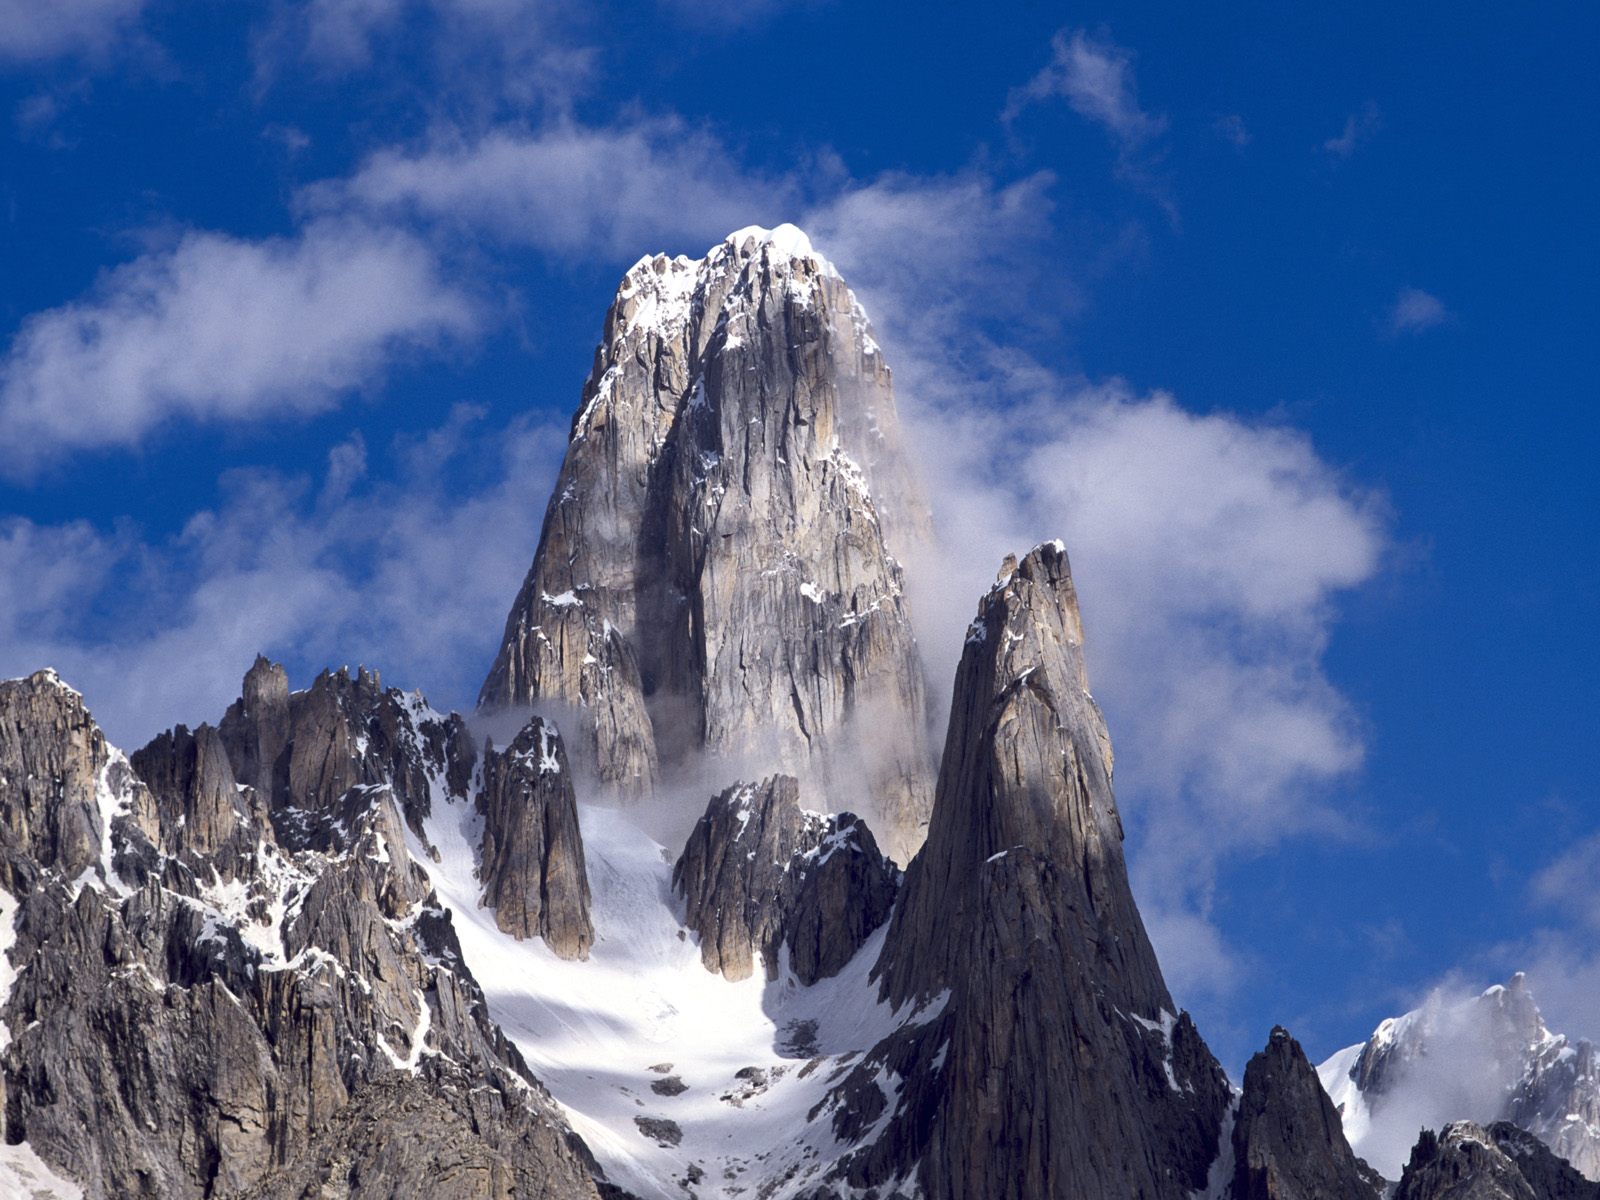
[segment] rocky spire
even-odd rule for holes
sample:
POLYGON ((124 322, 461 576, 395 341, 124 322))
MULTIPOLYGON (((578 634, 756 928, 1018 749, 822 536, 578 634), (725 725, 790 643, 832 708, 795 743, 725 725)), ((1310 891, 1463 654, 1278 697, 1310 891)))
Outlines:
POLYGON ((551 701, 581 709, 582 745, 604 780, 626 793, 643 794, 678 760, 704 750, 827 780, 830 798, 866 814, 902 860, 920 843, 929 804, 922 673, 893 550, 926 530, 927 516, 901 448, 889 374, 861 309, 840 277, 794 228, 739 231, 701 260, 646 258, 627 273, 609 314, 530 572, 509 614, 502 645, 479 699, 487 707, 551 701))
POLYGON ((1282 1027, 1273 1029, 1266 1047, 1248 1061, 1231 1141, 1235 1159, 1232 1200, 1372 1200, 1382 1193, 1384 1181, 1349 1149, 1338 1114, 1298 1042, 1282 1027))
POLYGON ((1065 551, 1047 542, 1007 569, 981 603, 960 662, 928 841, 909 869, 878 966, 886 996, 897 1004, 942 1007, 937 1018, 905 1027, 867 1056, 834 1093, 837 1131, 872 1125, 886 1095, 878 1081, 892 1071, 898 1101, 886 1132, 843 1161, 843 1176, 853 1187, 882 1187, 914 1170, 928 1200, 982 1195, 993 1200, 1168 1198, 1182 1200, 1207 1185, 1229 1099, 1226 1080, 1189 1019, 1173 1006, 1129 889, 1111 783, 1111 755, 1104 723, 1087 689, 1079 613, 1065 551))
POLYGON ((759 784, 735 784, 714 798, 690 835, 673 872, 673 889, 684 899, 686 925, 697 934, 705 966, 734 980, 748 978, 759 955, 768 978, 776 978, 782 950, 787 944, 791 969, 803 985, 836 973, 888 917, 895 898, 899 874, 880 853, 867 826, 851 813, 825 815, 801 809, 798 782, 793 776, 771 776, 759 784))
POLYGON ((957 673, 929 840, 907 877, 904 900, 896 914, 883 964, 886 992, 895 1002, 936 993, 961 974, 967 952, 949 922, 978 920, 992 895, 985 878, 1006 872, 1006 859, 1016 853, 1060 873, 1063 893, 1053 908, 1060 919, 1054 934, 1090 972, 1103 977, 1119 1008, 1150 1019, 1174 1009, 1130 891, 1122 851, 1123 831, 1111 788, 1112 758, 1107 726, 1088 689, 1080 613, 1066 553, 1059 541, 1038 546, 1019 563, 1009 558, 969 629, 957 673))
POLYGON ((590 894, 570 768, 559 736, 554 726, 534 716, 503 753, 486 747, 479 807, 485 821, 479 874, 484 884, 483 902, 495 910, 498 928, 519 938, 542 937, 562 958, 584 957, 595 938, 590 916, 590 894))

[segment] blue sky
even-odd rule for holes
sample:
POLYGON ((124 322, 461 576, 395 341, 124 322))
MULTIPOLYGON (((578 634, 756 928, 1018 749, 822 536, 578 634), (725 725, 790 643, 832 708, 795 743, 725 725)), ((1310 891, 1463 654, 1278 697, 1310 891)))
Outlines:
POLYGON ((939 558, 921 566, 924 638, 937 669, 1001 551, 1063 534, 1081 583, 1096 690, 1110 716, 1137 886, 1175 989, 1232 1069, 1282 1020, 1320 1057, 1441 984, 1479 988, 1525 966, 1558 1028, 1600 1035, 1597 563, 1595 104, 1593 6, 1279 6, 940 6, 772 0, 581 5, 560 0, 305 0, 197 5, 148 0, 8 0, 0 9, 0 676, 53 662, 82 688, 115 739, 134 746, 167 722, 216 719, 257 647, 286 660, 300 681, 326 663, 365 660, 444 705, 470 703, 523 570, 604 309, 621 271, 647 251, 700 253, 736 226, 798 221, 840 266, 877 320, 946 538, 939 558))

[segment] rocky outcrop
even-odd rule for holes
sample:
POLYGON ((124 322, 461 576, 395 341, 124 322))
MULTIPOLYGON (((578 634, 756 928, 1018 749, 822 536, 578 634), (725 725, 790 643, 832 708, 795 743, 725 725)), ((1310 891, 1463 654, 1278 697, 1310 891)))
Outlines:
POLYGON ((272 838, 270 816, 257 790, 237 783, 226 747, 216 729, 204 724, 192 732, 181 725, 157 738, 130 759, 134 771, 159 798, 160 844, 195 867, 204 862, 229 879, 250 859, 250 851, 264 838, 272 838))
POLYGON ((839 1173, 852 1187, 881 1187, 913 1175, 928 1198, 1184 1198, 1207 1185, 1229 1099, 1227 1081, 1188 1018, 1175 1010, 1131 895, 1123 861, 1107 731, 1087 688, 1079 613, 1065 552, 1053 542, 1006 566, 979 608, 960 664, 928 843, 909 868, 878 967, 887 999, 938 1014, 907 1025, 864 1058, 831 1094, 836 1135, 860 1146, 843 1158, 839 1173))
POLYGON ((1600 1069, 1594 1044, 1554 1033, 1546 1027, 1525 977, 1520 974, 1467 1000, 1452 1002, 1434 996, 1420 1009, 1382 1022, 1366 1043, 1341 1051, 1319 1066, 1320 1078, 1355 1134, 1356 1150, 1365 1154, 1362 1143, 1383 1144, 1398 1158, 1418 1121, 1440 1126, 1454 1120, 1507 1121, 1533 1134, 1591 1179, 1600 1179, 1600 1069))
POLYGON ((1235 1164, 1232 1200, 1356 1200, 1381 1196, 1384 1181, 1350 1150, 1338 1115, 1298 1042, 1280 1027, 1273 1030, 1266 1047, 1248 1062, 1231 1138, 1235 1164))
MULTIPOLYGON (((428 752, 449 745, 448 723, 416 699, 379 691, 375 677, 324 676, 310 692, 289 698, 289 736, 269 757, 288 766, 272 817, 252 786, 239 784, 222 730, 171 731, 134 756, 152 775, 149 788, 102 737, 76 693, 46 674, 0 685, 0 812, 0 913, 10 971, 0 974, 0 1096, 6 1141, 27 1141, 46 1163, 80 1183, 87 1196, 303 1195, 313 1178, 332 1195, 352 1182, 344 1164, 394 1189, 361 1194, 419 1194, 451 1162, 505 1166, 457 1171, 455 1195, 597 1196, 592 1160, 496 1025, 458 946, 450 919, 407 851, 408 819, 426 817, 429 795, 447 796, 449 765, 428 752), (403 1131, 407 1113, 449 1137, 389 1150, 338 1144, 338 1130, 389 1121, 403 1131)), ((272 742, 248 728, 254 747, 272 742)))
POLYGON ((65 685, 53 671, 45 670, 21 679, 0 682, 0 843, 33 864, 75 881, 92 873, 103 882, 111 866, 107 839, 112 821, 130 820, 148 833, 156 820, 153 801, 135 779, 125 757, 108 745, 76 691, 65 685))
POLYGON ((685 903, 685 924, 697 935, 706 967, 736 981, 751 976, 758 955, 768 978, 776 978, 786 945, 789 966, 802 985, 836 974, 887 919, 896 895, 899 873, 879 851, 868 827, 852 814, 823 815, 800 808, 798 780, 791 776, 773 776, 758 784, 735 784, 713 799, 690 836, 673 872, 673 888, 685 903))
POLYGON ((479 699, 487 707, 554 701, 578 711, 584 757, 592 757, 601 778, 625 794, 642 795, 679 761, 704 751, 821 780, 818 791, 867 816, 902 862, 922 841, 930 798, 923 681, 894 546, 925 531, 927 517, 901 449, 889 373, 858 304, 839 276, 792 227, 736 232, 703 260, 646 258, 627 273, 609 314, 530 572, 508 616, 503 642, 479 699))
POLYGON ((1508 1123, 1497 1123, 1487 1128, 1465 1121, 1451 1124, 1438 1135, 1424 1129, 1393 1195, 1393 1200, 1591 1200, 1600 1195, 1600 1186, 1584 1177, 1552 1153, 1538 1139, 1508 1123))
POLYGON ((479 873, 484 885, 483 902, 494 909, 498 928, 519 938, 541 937, 563 958, 584 958, 595 938, 589 912, 590 896, 571 773, 561 739, 553 725, 535 716, 502 753, 486 747, 478 806, 485 819, 479 873))
POLYGON ((1488 1127, 1487 1131, 1500 1151, 1513 1161, 1539 1200, 1600 1200, 1600 1183, 1588 1178, 1538 1137, 1510 1122, 1496 1122, 1488 1127))
MULTIPOLYGON (((545 1131, 521 1109, 502 1105, 495 1096, 480 1096, 470 1107, 445 1103, 435 1089, 418 1080, 398 1075, 367 1086, 327 1122, 286 1168, 275 1169, 239 1196, 241 1200, 396 1200, 425 1195, 430 1200, 513 1200, 526 1196, 566 1197, 573 1182, 551 1157, 545 1131)), ((578 1195, 590 1194, 582 1183, 578 1195)))

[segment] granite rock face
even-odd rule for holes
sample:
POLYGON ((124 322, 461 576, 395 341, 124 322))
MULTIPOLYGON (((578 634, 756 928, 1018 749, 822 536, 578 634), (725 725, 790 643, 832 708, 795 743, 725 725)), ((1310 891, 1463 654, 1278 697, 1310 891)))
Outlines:
POLYGON ((373 676, 324 675, 313 688, 252 712, 242 703, 220 729, 172 730, 135 755, 151 786, 105 741, 76 693, 45 673, 0 685, 0 914, 10 971, 0 996, 0 1092, 6 1141, 27 1141, 46 1163, 79 1183, 89 1197, 347 1194, 352 1169, 383 1186, 365 1196, 426 1193, 453 1154, 453 1196, 598 1196, 593 1160, 488 1014, 483 994, 461 956, 451 921, 406 847, 420 837, 430 800, 448 795, 452 725, 413 697, 381 692, 373 676), (400 1148, 338 1147, 338 1130, 366 1120, 404 1129, 407 1116, 449 1137, 400 1148), (237 778, 244 772, 275 788, 271 803, 237 778), (253 747, 235 767, 228 746, 253 747))
POLYGON ((530 572, 508 616, 502 645, 479 698, 484 707, 553 702, 578 711, 582 752, 612 788, 641 797, 676 764, 704 752, 819 781, 818 791, 869 817, 893 856, 904 862, 922 841, 931 795, 923 677, 894 550, 926 532, 928 519, 900 444, 889 373, 850 289, 795 229, 737 232, 701 260, 646 258, 627 273, 609 314, 530 572))
POLYGON ((847 1143, 868 1127, 882 1130, 841 1161, 840 1176, 854 1188, 881 1187, 914 1177, 926 1198, 1186 1198, 1207 1185, 1229 1102, 1228 1083, 1186 1014, 1176 1013, 1130 894, 1121 849, 1122 832, 1111 790, 1111 757, 1105 726, 1086 687, 1078 607, 1064 550, 1053 542, 1006 566, 979 608, 960 664, 928 843, 909 869, 877 968, 888 1000, 926 1012, 869 1053, 831 1094, 835 1132, 847 1143))
POLYGON ((1231 1139, 1235 1158, 1232 1200, 1353 1200, 1381 1196, 1384 1181, 1349 1149, 1338 1114, 1298 1042, 1280 1027, 1273 1030, 1266 1047, 1247 1064, 1231 1139))
POLYGON ((888 917, 895 898, 900 874, 879 850, 869 828, 852 814, 825 815, 801 809, 798 782, 793 776, 773 776, 758 784, 736 784, 714 798, 691 834, 673 872, 673 888, 684 900, 686 925, 698 935, 704 965, 734 981, 751 976, 758 956, 769 979, 777 977, 783 947, 788 946, 789 966, 805 986, 837 973, 888 917))
POLYGON ((563 958, 585 957, 595 937, 589 913, 590 896, 571 774, 562 742, 553 725, 534 716, 503 753, 486 747, 478 806, 485 820, 480 875, 485 884, 483 902, 495 910, 498 928, 519 938, 541 937, 563 958))
POLYGON ((1440 1135, 1424 1130, 1393 1194, 1393 1200, 1591 1200, 1600 1195, 1600 1184, 1590 1181, 1550 1151, 1539 1139, 1504 1121, 1485 1127, 1464 1121, 1448 1125, 1440 1135))

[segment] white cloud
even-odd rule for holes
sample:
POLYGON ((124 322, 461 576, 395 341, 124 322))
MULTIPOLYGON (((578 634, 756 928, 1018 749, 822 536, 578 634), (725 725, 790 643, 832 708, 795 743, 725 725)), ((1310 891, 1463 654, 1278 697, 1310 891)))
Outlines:
MULTIPOLYGON (((908 556, 913 601, 935 698, 946 701, 963 630, 1002 556, 1054 536, 1065 537, 1082 599, 1092 679, 1111 720, 1140 900, 1171 981, 1181 997, 1224 992, 1249 968, 1209 922, 1210 891, 1220 864, 1310 831, 1349 830, 1327 793, 1363 761, 1360 727, 1321 667, 1338 596, 1376 573, 1386 546, 1385 513, 1292 429, 1226 413, 1194 414, 1163 393, 1142 394, 1117 380, 1098 385, 1061 377, 1016 348, 995 346, 988 331, 1017 329, 1052 306, 1032 284, 1059 271, 1045 247, 1050 225, 1048 179, 1027 180, 1004 187, 977 175, 951 180, 897 178, 848 191, 807 216, 816 243, 837 261, 874 316, 938 520, 939 545, 908 556)), ((1052 280, 1070 296, 1073 282, 1052 280)))
POLYGON ((354 206, 381 213, 414 215, 563 255, 607 255, 630 260, 644 253, 669 247, 699 252, 731 231, 750 223, 777 224, 791 212, 796 187, 788 180, 767 181, 745 174, 718 140, 676 121, 660 119, 601 129, 562 122, 537 131, 502 128, 474 140, 442 136, 420 151, 385 150, 371 156, 351 178, 311 188, 302 199, 310 209, 354 206))
POLYGON ((134 445, 168 420, 256 419, 321 412, 373 378, 395 352, 471 332, 477 318, 465 293, 443 279, 430 249, 407 233, 345 221, 322 219, 290 238, 249 241, 209 232, 190 232, 168 249, 155 250, 106 274, 86 297, 25 319, 0 366, 0 442, 21 449, 6 465, 22 473, 68 451, 134 445))
POLYGON ((1443 302, 1434 295, 1416 288, 1406 287, 1398 293, 1387 314, 1386 323, 1389 333, 1395 335, 1420 333, 1445 323, 1451 317, 1443 302))
POLYGON ((1323 149, 1335 158, 1349 159, 1358 148, 1368 142, 1380 128, 1382 123, 1381 112, 1375 103, 1369 102, 1359 111, 1347 117, 1340 134, 1323 142, 1323 149))
POLYGON ((1227 114, 1217 119, 1213 124, 1213 130, 1222 138, 1241 151, 1252 142, 1253 136, 1240 114, 1227 114))
POLYGON ((1195 938, 1219 864, 1306 832, 1346 830, 1346 821, 1326 801, 1325 788, 1360 765, 1363 743, 1347 704, 1320 667, 1338 593, 1368 580, 1379 564, 1384 539, 1378 514, 1298 433, 1225 414, 1193 415, 1162 394, 1138 396, 1119 384, 1077 388, 1057 382, 1050 391, 991 407, 992 387, 983 404, 906 404, 941 522, 941 546, 913 563, 913 598, 937 682, 948 679, 961 628, 1003 553, 1058 535, 1067 541, 1083 606, 1091 680, 1111 720, 1124 807, 1135 836, 1138 892, 1173 984, 1180 994, 1218 988, 1232 977, 1234 956, 1216 939, 1195 938))
POLYGON ((137 20, 144 6, 144 0, 6 0, 0 7, 0 60, 37 61, 73 54, 101 55, 109 51, 137 20))
POLYGON ((592 81, 598 51, 584 43, 580 31, 593 24, 591 11, 566 0, 274 0, 253 33, 252 50, 258 87, 271 87, 279 77, 309 67, 316 76, 339 78, 381 69, 389 76, 389 85, 409 89, 411 100, 426 109, 458 119, 470 113, 481 121, 550 104, 562 109, 592 81))
POLYGON ((1600 832, 1575 843, 1537 873, 1530 882, 1531 894, 1540 904, 1566 913, 1600 930, 1600 832))
POLYGON ((1140 105, 1133 73, 1133 54, 1109 41, 1090 37, 1083 29, 1071 32, 1061 31, 1052 40, 1052 60, 1030 82, 1012 93, 1004 115, 1007 120, 1014 119, 1026 105, 1055 97, 1063 98, 1076 113, 1104 127, 1123 148, 1135 148, 1163 132, 1168 124, 1164 116, 1148 114, 1140 105))
POLYGON ((79 522, 49 527, 14 518, 0 521, 0 678, 52 665, 80 690, 114 742, 132 748, 174 722, 214 721, 238 692, 239 679, 258 651, 286 658, 300 683, 324 664, 363 662, 383 670, 386 683, 424 689, 436 704, 468 706, 495 650, 507 607, 531 559, 544 504, 565 437, 556 424, 520 421, 505 429, 480 429, 475 413, 460 409, 447 424, 408 449, 396 478, 385 483, 367 480, 363 445, 355 440, 336 447, 320 482, 271 472, 239 472, 225 478, 222 503, 191 518, 179 536, 152 544, 126 529, 105 533, 79 522), (448 469, 464 462, 487 483, 475 491, 459 491, 448 469), (114 595, 118 612, 116 628, 100 629, 91 617, 98 603, 114 595))

